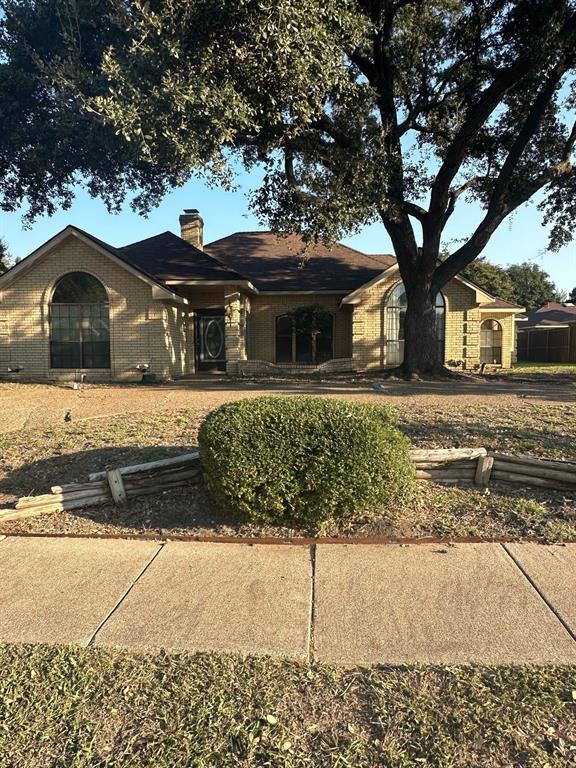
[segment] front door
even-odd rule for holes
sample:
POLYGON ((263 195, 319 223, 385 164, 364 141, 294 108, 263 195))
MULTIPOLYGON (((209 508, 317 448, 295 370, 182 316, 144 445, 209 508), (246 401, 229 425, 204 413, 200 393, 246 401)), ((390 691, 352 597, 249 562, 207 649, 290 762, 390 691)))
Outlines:
POLYGON ((212 309, 210 310, 201 310, 197 312, 196 340, 197 346, 197 370, 202 371, 226 371, 224 310, 212 309))

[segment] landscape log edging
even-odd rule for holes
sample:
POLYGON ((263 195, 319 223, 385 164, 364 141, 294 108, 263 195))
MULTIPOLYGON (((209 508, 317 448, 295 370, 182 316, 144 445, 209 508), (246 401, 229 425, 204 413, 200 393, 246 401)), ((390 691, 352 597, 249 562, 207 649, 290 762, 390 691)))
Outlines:
POLYGON ((576 491, 576 463, 565 461, 539 458, 531 456, 516 456, 498 452, 488 452, 485 448, 471 449, 412 449, 411 455, 416 467, 417 478, 448 484, 472 484, 485 488, 493 481, 559 490, 576 491))
MULTIPOLYGON (((52 486, 51 493, 19 498, 15 509, 0 510, 0 522, 110 503, 121 505, 136 497, 152 495, 201 481, 201 471, 198 452, 155 461, 93 473, 87 482, 52 486)), ((576 463, 528 456, 515 456, 499 452, 489 452, 483 447, 469 448, 424 449, 416 447, 409 452, 415 466, 417 479, 449 485, 488 487, 491 482, 529 486, 555 490, 576 492, 576 463)))

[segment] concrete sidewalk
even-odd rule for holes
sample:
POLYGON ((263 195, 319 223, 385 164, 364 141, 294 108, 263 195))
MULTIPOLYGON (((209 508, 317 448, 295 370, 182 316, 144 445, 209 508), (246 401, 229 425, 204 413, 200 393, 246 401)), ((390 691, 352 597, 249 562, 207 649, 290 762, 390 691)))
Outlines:
POLYGON ((111 646, 142 650, 224 651, 276 655, 295 659, 346 664, 407 663, 576 663, 576 545, 499 544, 417 545, 320 544, 315 546, 132 541, 124 540, 8 537, 0 542, 0 642, 65 643, 111 646))

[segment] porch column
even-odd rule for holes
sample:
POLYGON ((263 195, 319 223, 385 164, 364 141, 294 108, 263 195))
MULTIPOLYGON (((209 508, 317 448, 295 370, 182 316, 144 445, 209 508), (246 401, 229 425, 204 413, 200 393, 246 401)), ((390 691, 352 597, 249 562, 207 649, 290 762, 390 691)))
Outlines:
POLYGON ((236 292, 225 295, 225 336, 226 358, 226 373, 229 375, 237 375, 239 370, 238 361, 246 359, 245 330, 245 317, 244 298, 240 292, 236 292))

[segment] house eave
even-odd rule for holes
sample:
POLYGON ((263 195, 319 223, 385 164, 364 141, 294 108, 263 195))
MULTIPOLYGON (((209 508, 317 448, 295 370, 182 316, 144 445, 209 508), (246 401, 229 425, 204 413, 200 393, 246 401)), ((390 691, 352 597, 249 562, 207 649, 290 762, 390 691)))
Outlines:
POLYGON ((547 325, 529 326, 519 329, 519 332, 532 331, 547 331, 557 329, 564 329, 571 328, 572 324, 553 324, 551 325, 547 325))
POLYGON ((521 307, 484 307, 480 304, 477 308, 483 313, 496 314, 519 314, 525 312, 525 308, 521 307))
POLYGON ((323 295, 346 296, 347 292, 344 290, 303 290, 281 291, 272 291, 260 290, 259 294, 263 296, 280 296, 303 295, 323 295))
POLYGON ((367 289, 376 285, 388 276, 399 270, 398 264, 394 264, 384 270, 369 281, 353 291, 344 296, 341 302, 342 305, 356 305, 360 303, 362 295, 367 289))
POLYGON ((259 293, 258 289, 249 281, 244 279, 234 280, 214 280, 192 279, 183 279, 181 280, 166 280, 163 282, 167 285, 171 285, 183 287, 187 286, 194 287, 200 287, 207 286, 211 287, 224 286, 235 286, 244 288, 249 292, 256 294, 259 293))

